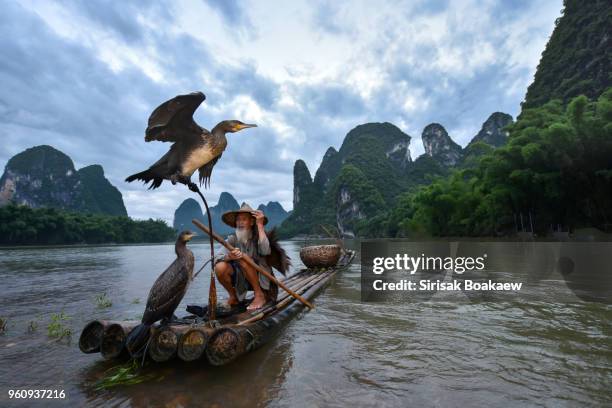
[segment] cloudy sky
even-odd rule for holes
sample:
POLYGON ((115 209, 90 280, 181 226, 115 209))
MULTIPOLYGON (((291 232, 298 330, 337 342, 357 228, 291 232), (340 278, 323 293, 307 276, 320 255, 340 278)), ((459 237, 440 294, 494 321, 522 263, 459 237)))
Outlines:
POLYGON ((171 222, 174 210, 189 193, 184 187, 167 185, 149 192, 139 183, 124 183, 125 176, 146 168, 166 152, 170 145, 158 142, 144 144, 144 131, 149 114, 158 104, 178 94, 201 90, 208 96, 196 114, 196 121, 209 130, 220 120, 233 119, 257 123, 260 127, 229 135, 228 148, 214 170, 211 189, 206 193, 213 204, 223 190, 254 205, 277 199, 287 210, 292 207, 292 170, 295 159, 304 158, 313 176, 327 147, 338 148, 347 132, 360 123, 390 121, 412 137, 411 150, 413 159, 424 152, 419 134, 431 121, 443 124, 455 141, 465 146, 491 112, 502 111, 516 116, 547 40, 562 9, 562 0, 458 1, 423 0, 374 2, 370 1, 184 1, 152 2, 130 1, 25 1, 4 1, 0 21, 0 165, 2 169, 11 156, 33 145, 50 144, 71 156, 77 168, 94 163, 102 164, 110 181, 122 191, 129 214, 137 218, 163 218, 171 222))

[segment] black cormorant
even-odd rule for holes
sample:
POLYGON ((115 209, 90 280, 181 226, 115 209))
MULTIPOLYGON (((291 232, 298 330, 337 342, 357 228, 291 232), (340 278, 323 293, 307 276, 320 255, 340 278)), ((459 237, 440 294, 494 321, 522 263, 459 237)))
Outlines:
POLYGON ((131 353, 137 352, 148 339, 150 326, 158 320, 163 319, 162 323, 166 322, 171 320, 175 311, 185 294, 193 277, 194 261, 194 256, 191 250, 187 248, 186 244, 195 234, 189 231, 183 231, 179 236, 175 245, 176 259, 157 279, 150 290, 145 310, 142 319, 142 323, 131 331, 126 341, 126 346, 131 353))
POLYGON ((149 119, 145 135, 145 142, 156 140, 164 142, 174 142, 169 151, 148 169, 127 177, 126 181, 142 180, 145 184, 152 182, 148 189, 154 189, 160 186, 165 178, 173 183, 179 182, 187 185, 191 185, 191 175, 199 169, 199 184, 209 185, 213 167, 220 158, 227 145, 226 133, 234 133, 246 128, 256 127, 256 124, 246 124, 236 120, 226 120, 219 123, 210 131, 199 126, 193 119, 194 112, 205 99, 205 95, 199 91, 190 94, 180 95, 162 104, 154 110, 149 119))

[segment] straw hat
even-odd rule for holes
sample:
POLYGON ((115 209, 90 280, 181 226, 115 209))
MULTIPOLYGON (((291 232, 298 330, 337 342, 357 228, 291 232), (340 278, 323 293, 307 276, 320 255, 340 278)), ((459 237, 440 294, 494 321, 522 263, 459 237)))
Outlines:
MULTIPOLYGON (((243 213, 251 214, 255 210, 247 204, 244 201, 241 205, 240 209, 233 211, 229 211, 223 214, 222 217, 223 222, 232 227, 236 229, 236 218, 238 214, 243 213)), ((264 225, 267 224, 268 220, 266 216, 264 216, 264 222, 263 220, 264 225)))

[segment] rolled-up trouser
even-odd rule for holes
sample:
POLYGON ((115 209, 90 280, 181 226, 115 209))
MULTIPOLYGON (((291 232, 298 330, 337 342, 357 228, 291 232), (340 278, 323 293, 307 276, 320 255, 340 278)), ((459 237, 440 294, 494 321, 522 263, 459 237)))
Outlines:
MULTIPOLYGON (((228 262, 233 269, 231 277, 232 285, 235 288, 237 297, 239 301, 244 300, 248 291, 253 289, 247 279, 245 274, 237 260, 232 260, 228 262)), ((268 278, 261 273, 257 272, 259 280, 259 284, 262 290, 268 290, 270 287, 270 282, 268 278)))

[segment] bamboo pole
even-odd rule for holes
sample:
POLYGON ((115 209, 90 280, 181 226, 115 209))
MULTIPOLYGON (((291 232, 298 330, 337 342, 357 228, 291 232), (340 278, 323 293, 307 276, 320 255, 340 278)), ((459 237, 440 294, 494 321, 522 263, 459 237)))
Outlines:
POLYGON ((286 285, 288 285, 293 282, 297 281, 304 278, 305 274, 302 272, 291 275, 291 276, 286 278, 281 281, 282 282, 286 285))
MULTIPOLYGON (((311 309, 315 308, 310 302, 302 297, 298 294, 294 292, 267 271, 255 263, 249 256, 243 255, 243 259, 248 265, 252 267, 265 276, 271 281, 275 283, 285 291, 311 309)), ((192 222, 199 228, 203 231, 211 236, 218 242, 231 252, 235 248, 227 243, 224 239, 220 237, 213 231, 212 232, 197 219, 193 219, 192 222)))
MULTIPOLYGON (((313 274, 307 276, 291 285, 291 289, 296 292, 300 289, 314 280, 321 276, 321 274, 313 274)), ((276 302, 277 303, 284 299, 288 297, 290 295, 286 292, 285 292, 281 295, 280 295, 276 302)))
MULTIPOLYGON (((296 287, 301 286, 303 282, 304 282, 308 279, 312 279, 315 275, 311 273, 304 273, 302 272, 292 276, 292 279, 287 279, 282 281, 285 285, 289 287, 291 290, 296 291, 296 287)), ((276 300, 277 303, 279 300, 279 298, 283 298, 287 296, 291 296, 284 290, 282 288, 276 300)), ((244 301, 251 301, 253 298, 248 298, 244 301)))
MULTIPOLYGON (((308 290, 308 289, 327 277, 335 273, 335 271, 329 271, 323 273, 314 275, 313 277, 307 280, 304 284, 299 287, 299 293, 301 294, 308 290)), ((282 307, 281 302, 283 305, 293 300, 285 293, 274 306, 273 304, 274 309, 278 309, 282 307)))
MULTIPOLYGON (((289 287, 293 290, 303 282, 308 279, 312 278, 313 275, 309 274, 305 274, 303 275, 295 278, 290 281, 283 281, 283 285, 284 284, 289 287)), ((283 295, 287 294, 288 293, 283 290, 283 295)))

